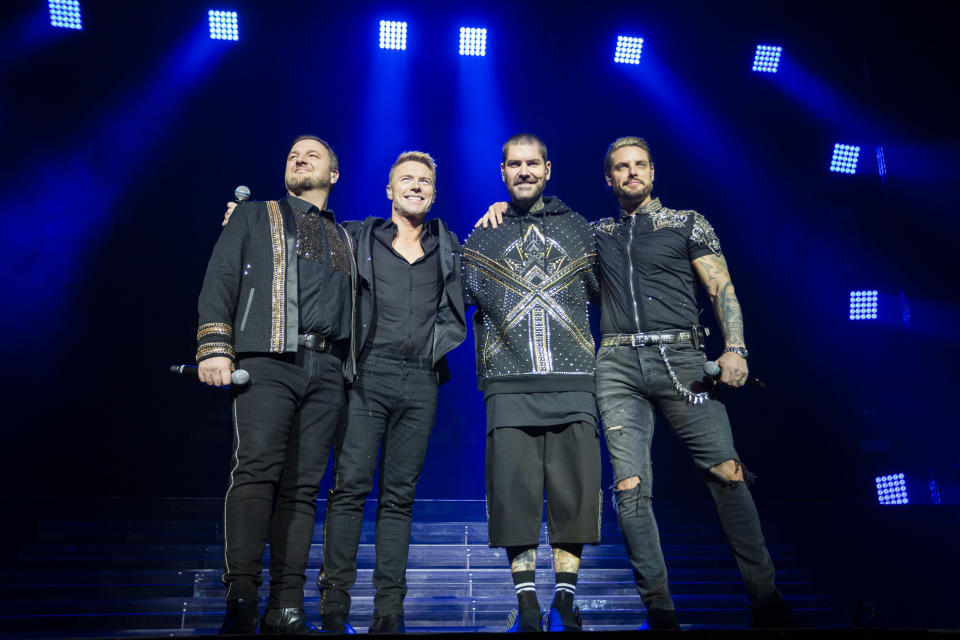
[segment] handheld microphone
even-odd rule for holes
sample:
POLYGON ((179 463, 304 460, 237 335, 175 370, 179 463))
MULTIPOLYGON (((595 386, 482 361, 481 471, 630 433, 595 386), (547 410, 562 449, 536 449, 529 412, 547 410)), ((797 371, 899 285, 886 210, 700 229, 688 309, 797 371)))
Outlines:
POLYGON ((235 198, 235 202, 239 204, 243 203, 249 199, 251 195, 251 191, 246 185, 241 185, 236 187, 234 194, 235 198))
MULTIPOLYGON (((191 365, 171 365, 170 372, 179 375, 185 375, 194 377, 198 377, 198 367, 191 365)), ((231 377, 232 384, 240 386, 248 384, 250 380, 250 375, 246 370, 238 369, 232 372, 231 377)))
MULTIPOLYGON (((712 378, 717 378, 721 375, 722 367, 715 361, 707 361, 703 366, 703 370, 706 375, 712 378)), ((752 376, 747 378, 745 385, 754 388, 762 390, 766 388, 766 383, 757 378, 752 376)))

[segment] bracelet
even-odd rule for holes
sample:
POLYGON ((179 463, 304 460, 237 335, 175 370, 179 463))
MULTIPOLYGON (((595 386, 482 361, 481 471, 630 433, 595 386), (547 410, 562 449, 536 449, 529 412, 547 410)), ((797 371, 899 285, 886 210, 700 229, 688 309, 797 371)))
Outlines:
POLYGON ((730 352, 735 353, 741 356, 742 358, 747 359, 749 354, 748 350, 744 347, 728 347, 724 349, 724 352, 730 352))

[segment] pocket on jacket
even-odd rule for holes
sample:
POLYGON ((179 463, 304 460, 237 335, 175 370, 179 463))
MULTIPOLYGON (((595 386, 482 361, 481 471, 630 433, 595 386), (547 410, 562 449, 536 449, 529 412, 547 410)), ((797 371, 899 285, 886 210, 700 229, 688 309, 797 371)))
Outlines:
POLYGON ((239 330, 241 332, 243 332, 250 312, 255 291, 255 288, 251 288, 249 292, 246 307, 243 314, 240 325, 239 330))

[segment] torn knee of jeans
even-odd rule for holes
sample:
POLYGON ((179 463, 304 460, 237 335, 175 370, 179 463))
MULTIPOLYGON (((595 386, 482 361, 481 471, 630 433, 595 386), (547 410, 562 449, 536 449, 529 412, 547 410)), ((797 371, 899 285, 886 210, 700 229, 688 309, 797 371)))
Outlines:
POLYGON ((703 470, 708 480, 715 481, 729 488, 734 488, 740 485, 751 485, 756 480, 755 476, 746 469, 738 459, 728 459, 726 461, 703 470))
POLYGON ((606 428, 606 431, 610 432, 611 431, 621 430, 623 428, 621 424, 616 426, 611 426, 606 428))
POLYGON ((642 481, 638 475, 633 475, 622 479, 617 482, 612 486, 612 490, 615 492, 627 491, 641 485, 642 481))

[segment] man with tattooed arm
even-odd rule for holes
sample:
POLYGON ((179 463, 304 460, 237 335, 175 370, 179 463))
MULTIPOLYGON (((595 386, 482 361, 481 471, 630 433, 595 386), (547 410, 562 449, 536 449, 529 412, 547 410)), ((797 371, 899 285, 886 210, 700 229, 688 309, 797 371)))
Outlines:
POLYGON ((602 338, 597 357, 597 398, 615 476, 615 504, 640 594, 648 610, 647 624, 652 628, 678 628, 652 506, 652 473, 650 455, 655 413, 658 408, 690 451, 713 496, 721 524, 750 594, 753 627, 790 626, 792 613, 774 584, 774 567, 766 547, 755 506, 747 485, 751 479, 734 447, 730 424, 724 405, 710 393, 712 383, 704 374, 703 328, 698 326, 697 281, 706 288, 726 345, 717 362, 721 368, 720 383, 740 388, 748 378, 747 354, 741 310, 719 242, 711 225, 697 211, 668 209, 651 196, 655 170, 647 143, 639 137, 622 137, 611 143, 605 158, 605 177, 620 205, 619 216, 594 222, 601 282, 602 338))

